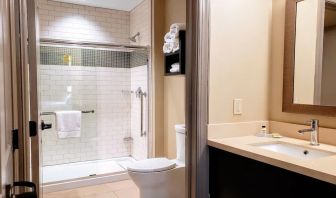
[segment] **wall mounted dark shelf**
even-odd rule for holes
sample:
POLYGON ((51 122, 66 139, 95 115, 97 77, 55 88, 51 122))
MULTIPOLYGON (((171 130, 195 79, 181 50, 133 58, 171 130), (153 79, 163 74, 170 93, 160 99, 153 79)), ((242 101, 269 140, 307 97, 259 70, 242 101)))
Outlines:
POLYGON ((186 41, 185 34, 186 36, 185 31, 180 31, 179 34, 179 40, 180 50, 177 51, 172 53, 168 53, 164 54, 165 68, 165 76, 184 75, 185 73, 185 45, 186 41), (171 66, 171 65, 175 63, 179 63, 180 65, 180 71, 178 72, 170 72, 171 66))

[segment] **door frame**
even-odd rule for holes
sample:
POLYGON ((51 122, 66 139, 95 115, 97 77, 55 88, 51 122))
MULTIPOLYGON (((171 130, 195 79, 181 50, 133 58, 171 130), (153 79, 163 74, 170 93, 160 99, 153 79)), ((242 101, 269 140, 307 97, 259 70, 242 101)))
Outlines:
MULTIPOLYGON (((187 197, 209 197, 209 161, 207 141, 208 107, 209 52, 210 2, 209 0, 187 0, 187 34, 186 63, 187 67, 186 72, 186 173, 187 197)), ((27 23, 29 23, 27 35, 33 35, 29 41, 29 57, 34 59, 26 60, 31 64, 25 76, 29 73, 36 75, 29 78, 29 87, 25 87, 35 96, 30 100, 24 96, 25 102, 28 102, 31 111, 28 115, 31 121, 38 123, 37 76, 37 43, 36 17, 29 14, 27 16, 27 23)), ((35 1, 31 3, 34 0, 29 0, 30 3, 26 4, 27 0, 19 0, 27 12, 35 13, 35 1)), ((38 150, 31 150, 31 157, 38 159, 40 154, 38 150)), ((31 179, 38 185, 40 182, 40 175, 34 174, 31 179)), ((39 132, 37 135, 31 139, 32 144, 39 144, 39 132)), ((32 169, 39 172, 40 161, 32 164, 32 169)), ((26 55, 28 55, 28 51, 25 51, 26 55)))
POLYGON ((8 188, 12 183, 14 178, 13 152, 12 137, 12 131, 14 127, 14 122, 13 97, 13 84, 11 52, 11 43, 10 1, 6 0, 0 2, 0 43, 1 47, 0 64, 0 95, 1 93, 0 102, 0 197, 4 197, 9 195, 8 188))
POLYGON ((209 56, 210 16, 210 0, 187 0, 187 25, 186 74, 186 157, 186 167, 187 197, 194 198, 200 198, 209 197, 209 156, 207 143, 208 109, 208 92, 209 70, 209 56))
MULTIPOLYGON (((28 68, 27 74, 29 82, 29 86, 26 88, 30 91, 27 94, 27 101, 29 108, 28 117, 30 119, 25 122, 28 123, 28 127, 29 133, 35 133, 35 135, 30 134, 31 145, 39 145, 41 141, 39 130, 39 124, 38 93, 38 80, 39 48, 38 20, 37 15, 37 4, 36 0, 22 0, 25 4, 25 8, 27 11, 27 34, 28 42, 27 53, 28 57, 27 59, 29 67, 28 68), (31 131, 30 125, 31 121, 34 125, 35 122, 35 128, 33 127, 35 131, 31 131)), ((37 184, 37 189, 38 195, 42 195, 40 186, 41 176, 41 171, 40 167, 41 163, 41 158, 39 148, 39 146, 30 146, 31 160, 31 169, 34 174, 31 174, 31 178, 34 183, 37 184)))
POLYGON ((31 149, 33 145, 39 144, 38 124, 38 119, 37 80, 37 70, 38 58, 37 54, 38 38, 36 26, 36 15, 35 11, 36 7, 36 0, 13 0, 13 20, 15 24, 13 24, 14 33, 13 45, 17 52, 16 57, 14 57, 16 64, 17 88, 17 109, 19 117, 18 123, 19 131, 19 152, 16 161, 19 178, 19 180, 27 181, 31 181, 36 184, 38 195, 40 191, 39 184, 40 179, 39 168, 39 153, 38 149, 31 149), (35 132, 31 126, 31 121, 35 122, 35 132), (31 133, 35 133, 36 136, 31 137, 31 133), (33 171, 38 169, 38 172, 33 171))
MULTIPOLYGON (((24 37, 21 37, 21 23, 20 0, 5 0, 1 2, 1 9, 3 14, 1 18, 1 26, 3 34, 1 38, 3 47, 4 47, 3 57, 4 64, 1 70, 1 77, 4 83, 1 89, 4 96, 1 100, 1 107, 2 115, 0 124, 2 128, 1 133, 1 137, 0 146, 1 154, 0 158, 1 164, 1 173, 5 173, 0 178, 0 182, 2 187, 0 191, 2 190, 5 184, 9 186, 15 181, 23 181, 28 180, 25 176, 25 170, 26 164, 24 160, 25 159, 24 130, 22 123, 23 114, 22 99, 22 69, 24 68, 22 56, 22 41, 24 41, 24 37), (18 133, 18 144, 14 148, 13 133, 14 129, 17 129, 18 133), (6 181, 2 181, 5 177, 6 181)), ((2 191, 0 194, 6 192, 2 191)), ((7 197, 10 194, 6 194, 7 197)))

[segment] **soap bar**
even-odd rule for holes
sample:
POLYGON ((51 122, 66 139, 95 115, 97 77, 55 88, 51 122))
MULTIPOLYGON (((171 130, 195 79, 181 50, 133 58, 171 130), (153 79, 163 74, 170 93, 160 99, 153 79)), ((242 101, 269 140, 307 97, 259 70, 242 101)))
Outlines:
POLYGON ((272 133, 272 137, 275 138, 282 138, 283 136, 278 133, 272 133))

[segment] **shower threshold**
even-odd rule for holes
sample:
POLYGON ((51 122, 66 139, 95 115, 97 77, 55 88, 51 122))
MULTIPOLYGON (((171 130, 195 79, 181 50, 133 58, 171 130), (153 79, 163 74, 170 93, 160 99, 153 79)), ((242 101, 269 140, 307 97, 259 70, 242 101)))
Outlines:
POLYGON ((70 189, 81 187, 101 184, 129 179, 127 172, 127 166, 135 162, 135 160, 131 157, 123 157, 121 158, 115 158, 103 160, 98 160, 65 164, 46 166, 42 167, 42 174, 43 192, 46 193, 70 189))

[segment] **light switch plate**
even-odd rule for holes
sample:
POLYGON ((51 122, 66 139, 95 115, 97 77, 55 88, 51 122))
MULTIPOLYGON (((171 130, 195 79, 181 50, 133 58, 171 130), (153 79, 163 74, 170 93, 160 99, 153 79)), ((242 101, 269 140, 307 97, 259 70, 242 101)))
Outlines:
POLYGON ((233 114, 236 115, 242 115, 243 112, 242 105, 243 100, 241 99, 234 99, 233 106, 234 106, 233 110, 234 110, 233 114))

